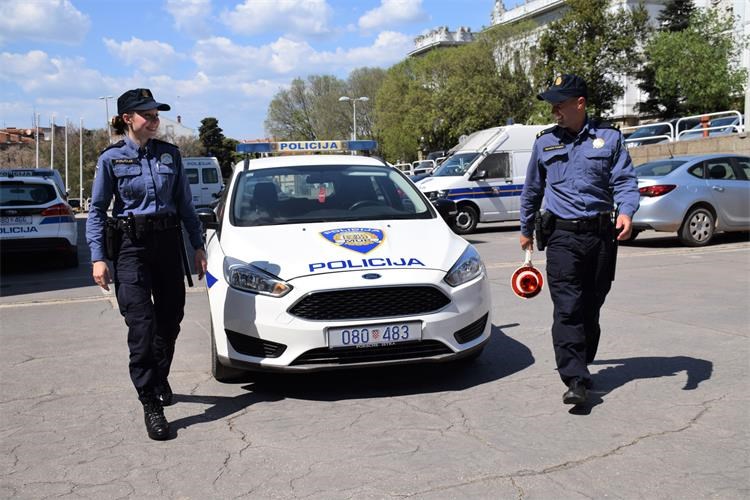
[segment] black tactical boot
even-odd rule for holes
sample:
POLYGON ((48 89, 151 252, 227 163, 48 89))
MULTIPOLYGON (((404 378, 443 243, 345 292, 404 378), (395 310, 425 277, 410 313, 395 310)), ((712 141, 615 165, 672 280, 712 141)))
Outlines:
POLYGON ((164 415, 162 405, 157 398, 142 401, 144 412, 144 418, 147 431, 149 437, 154 440, 166 440, 169 436, 169 425, 164 415))
POLYGON ((156 390, 156 397, 161 403, 163 407, 170 406, 174 404, 173 397, 173 393, 168 381, 165 380, 156 390))

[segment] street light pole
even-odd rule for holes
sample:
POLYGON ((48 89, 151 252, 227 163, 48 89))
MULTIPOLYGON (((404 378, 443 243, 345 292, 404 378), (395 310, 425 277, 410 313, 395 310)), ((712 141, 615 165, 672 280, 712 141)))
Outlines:
POLYGON ((359 101, 365 102, 370 101, 368 97, 364 96, 356 98, 352 98, 347 96, 341 96, 338 101, 342 102, 351 101, 353 106, 353 128, 351 136, 352 140, 356 140, 356 102, 359 101))
POLYGON ((108 132, 109 139, 110 145, 112 142, 112 136, 111 129, 109 121, 108 100, 113 98, 113 96, 103 96, 99 97, 100 100, 104 100, 105 104, 105 110, 106 114, 105 125, 108 132))

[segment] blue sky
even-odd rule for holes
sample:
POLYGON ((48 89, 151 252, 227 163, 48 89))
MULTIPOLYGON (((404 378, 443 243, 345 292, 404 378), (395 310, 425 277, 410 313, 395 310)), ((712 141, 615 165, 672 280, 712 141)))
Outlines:
MULTIPOLYGON (((48 125, 52 114, 59 125, 67 118, 76 123, 82 117, 86 128, 104 127, 105 105, 99 96, 115 96, 109 103, 110 115, 115 113, 116 97, 129 88, 150 87, 158 101, 172 105, 172 110, 163 114, 174 119, 180 114, 184 124, 197 129, 202 118, 214 115, 227 136, 242 139, 265 137, 263 124, 271 97, 295 78, 315 74, 332 74, 344 79, 353 68, 368 66, 388 67, 405 58, 417 36, 441 25, 453 30, 464 25, 477 32, 490 24, 493 0, 129 0, 0 0, 0 126, 32 127, 34 111, 41 115, 41 125, 48 125)), ((520 1, 505 0, 506 9, 520 1)))

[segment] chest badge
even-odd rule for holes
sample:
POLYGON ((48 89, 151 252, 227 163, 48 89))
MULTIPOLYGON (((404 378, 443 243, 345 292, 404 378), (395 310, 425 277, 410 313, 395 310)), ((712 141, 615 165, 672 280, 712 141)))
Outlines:
POLYGON ((595 138, 597 139, 594 139, 592 144, 593 148, 598 149, 602 148, 605 144, 605 143, 604 139, 600 138, 595 138))
POLYGON ((173 163, 173 159, 171 154, 167 153, 163 153, 160 157, 160 163, 164 164, 165 165, 170 165, 173 163))

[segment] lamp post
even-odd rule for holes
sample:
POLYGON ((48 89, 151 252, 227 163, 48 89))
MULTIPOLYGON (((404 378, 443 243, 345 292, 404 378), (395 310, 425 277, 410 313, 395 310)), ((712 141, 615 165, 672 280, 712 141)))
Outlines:
POLYGON ((352 140, 356 140, 356 102, 359 101, 365 102, 369 101, 369 98, 364 96, 355 98, 353 98, 346 96, 341 96, 338 101, 342 102, 351 101, 353 106, 353 123, 352 140))
POLYGON ((105 120, 106 125, 105 125, 108 132, 110 145, 112 142, 112 136, 111 129, 109 121, 108 100, 113 98, 113 96, 103 96, 99 97, 100 100, 104 100, 105 104, 106 119, 105 120))

